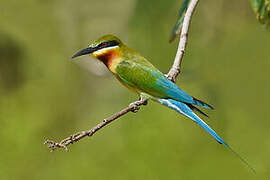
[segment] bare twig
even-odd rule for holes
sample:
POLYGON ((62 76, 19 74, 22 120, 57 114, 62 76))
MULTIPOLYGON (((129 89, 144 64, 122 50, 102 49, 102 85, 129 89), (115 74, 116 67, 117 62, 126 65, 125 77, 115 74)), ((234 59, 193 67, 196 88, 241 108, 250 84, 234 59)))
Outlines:
POLYGON ((83 131, 72 135, 64 139, 58 143, 51 140, 47 140, 43 143, 46 144, 48 144, 48 146, 51 150, 52 151, 56 149, 57 148, 63 148, 68 151, 67 146, 74 143, 87 136, 91 136, 93 135, 99 130, 108 124, 115 120, 131 111, 134 112, 138 111, 141 105, 145 105, 147 104, 147 100, 145 99, 141 99, 141 100, 131 103, 129 106, 123 109, 119 112, 113 115, 106 119, 105 119, 97 125, 91 129, 87 131, 83 131))
MULTIPOLYGON (((123 109, 119 112, 106 119, 105 119, 100 123, 91 129, 87 131, 85 131, 79 132, 68 137, 59 142, 60 143, 50 140, 46 140, 43 144, 47 144, 51 151, 55 150, 57 148, 63 148, 66 150, 68 150, 67 146, 76 142, 80 140, 85 137, 94 135, 97 131, 103 128, 103 127, 117 119, 131 111, 131 112, 135 112, 138 111, 141 105, 145 105, 147 104, 147 100, 143 99, 140 100, 130 104, 129 106, 123 109)), ((182 31, 181 34, 178 48, 174 63, 172 67, 167 75, 168 79, 169 79, 174 82, 176 78, 180 72, 182 59, 184 54, 187 42, 188 34, 189 27, 192 15, 194 11, 199 0, 191 0, 187 9, 187 11, 184 18, 182 31)))
POLYGON ((199 1, 200 0, 191 0, 191 1, 188 6, 184 19, 179 43, 177 51, 174 62, 172 67, 167 75, 167 78, 174 82, 176 81, 176 77, 177 77, 181 70, 181 65, 182 61, 185 51, 187 43, 188 35, 188 33, 192 16, 195 9, 199 1))

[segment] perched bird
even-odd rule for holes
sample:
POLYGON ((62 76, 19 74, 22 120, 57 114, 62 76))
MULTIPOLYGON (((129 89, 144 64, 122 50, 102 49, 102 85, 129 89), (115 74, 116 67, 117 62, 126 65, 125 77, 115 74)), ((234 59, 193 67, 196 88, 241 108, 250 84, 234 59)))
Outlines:
POLYGON ((140 98, 149 99, 166 106, 191 119, 192 120, 204 129, 220 143, 227 147, 243 161, 250 169, 254 171, 252 167, 234 151, 231 148, 219 135, 198 116, 192 111, 196 111, 206 116, 208 116, 195 106, 202 107, 208 109, 213 109, 213 107, 208 104, 189 95, 168 79, 167 79, 165 75, 152 65, 149 61, 134 50, 128 47, 118 38, 112 35, 106 35, 91 43, 89 47, 78 52, 71 58, 75 58, 84 55, 90 55, 104 63, 105 65, 122 84, 139 95, 140 98))

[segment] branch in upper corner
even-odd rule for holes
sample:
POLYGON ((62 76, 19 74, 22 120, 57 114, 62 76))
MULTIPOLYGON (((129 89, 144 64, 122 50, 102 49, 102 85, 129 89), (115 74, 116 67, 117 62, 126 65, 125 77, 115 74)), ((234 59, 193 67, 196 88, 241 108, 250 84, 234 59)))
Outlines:
POLYGON ((185 51, 187 43, 189 29, 192 16, 199 1, 200 0, 191 0, 189 4, 186 12, 184 17, 181 34, 179 43, 177 51, 174 62, 172 67, 167 75, 167 78, 174 82, 176 81, 176 77, 177 77, 181 70, 181 65, 182 61, 185 51))
POLYGON ((105 126, 129 112, 137 112, 139 109, 141 105, 147 105, 147 99, 141 99, 138 101, 136 101, 132 103, 127 107, 121 110, 120 112, 116 113, 108 118, 106 119, 105 119, 97 125, 91 129, 87 131, 84 131, 76 133, 66 138, 59 142, 57 142, 50 140, 46 140, 44 143, 45 145, 46 143, 51 150, 52 151, 58 148, 63 148, 66 150, 68 150, 67 146, 74 143, 74 142, 78 142, 80 140, 85 137, 94 135, 95 133, 105 126))

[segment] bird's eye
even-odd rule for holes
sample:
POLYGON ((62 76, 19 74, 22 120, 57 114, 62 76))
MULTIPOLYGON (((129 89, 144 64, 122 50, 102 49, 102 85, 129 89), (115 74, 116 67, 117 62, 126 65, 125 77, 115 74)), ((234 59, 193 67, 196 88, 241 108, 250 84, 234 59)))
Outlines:
POLYGON ((102 47, 104 47, 108 45, 108 43, 107 42, 103 42, 102 45, 102 47))

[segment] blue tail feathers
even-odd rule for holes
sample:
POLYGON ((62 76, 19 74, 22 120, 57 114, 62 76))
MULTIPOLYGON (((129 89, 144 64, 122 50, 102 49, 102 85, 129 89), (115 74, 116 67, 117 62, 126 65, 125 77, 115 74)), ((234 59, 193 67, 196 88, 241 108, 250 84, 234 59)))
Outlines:
POLYGON ((209 126, 193 112, 189 106, 184 103, 171 99, 160 99, 159 102, 164 105, 186 116, 191 119, 204 129, 212 136, 221 144, 223 144, 226 146, 228 146, 226 142, 224 142, 222 138, 209 126))
MULTIPOLYGON (((242 161, 252 172, 256 174, 256 172, 252 166, 243 158, 228 145, 216 132, 201 119, 193 112, 191 108, 193 107, 181 102, 171 99, 156 99, 156 101, 157 101, 163 105, 164 105, 184 115, 189 118, 195 122, 205 130, 213 137, 217 140, 218 143, 222 144, 226 147, 242 161)), ((213 109, 210 105, 205 104, 205 106, 210 108, 207 109, 213 109)), ((198 103, 203 104, 204 104, 204 103, 198 100, 197 101, 198 103)))
POLYGON ((214 108, 210 105, 204 102, 193 97, 194 103, 196 105, 203 107, 207 109, 209 109, 213 110, 214 108))

